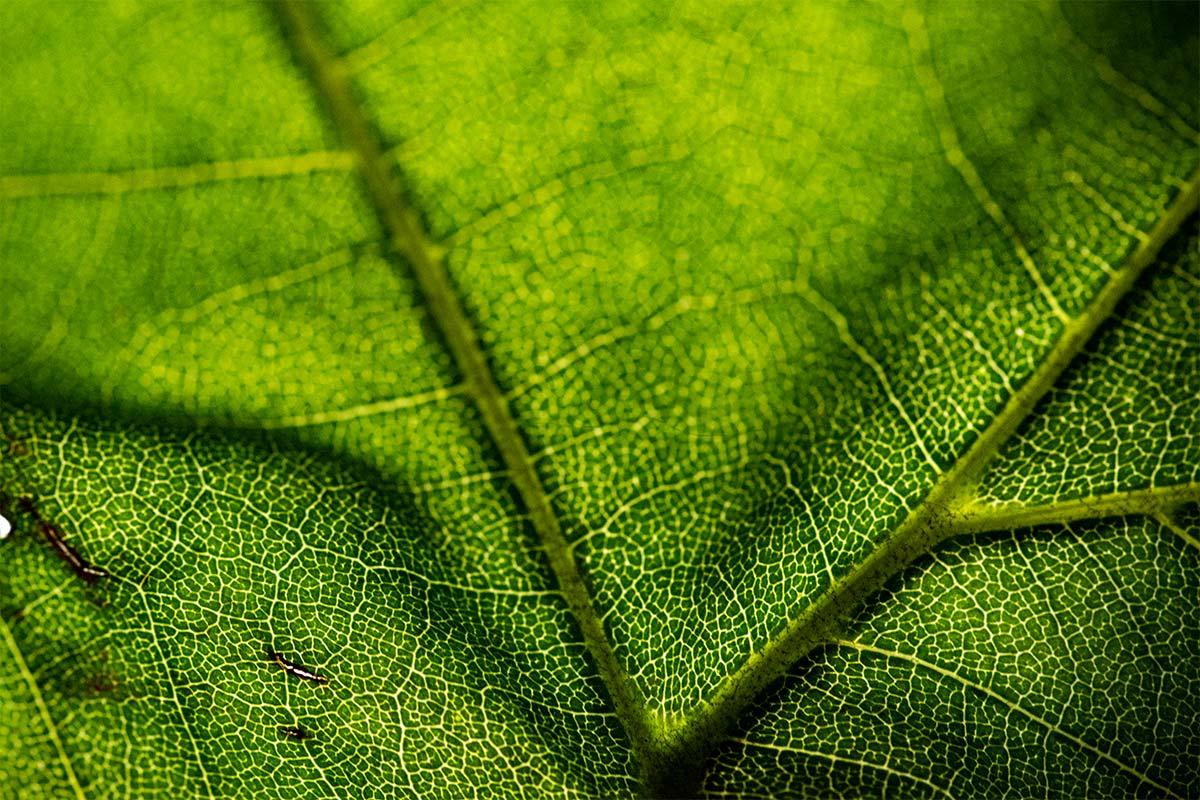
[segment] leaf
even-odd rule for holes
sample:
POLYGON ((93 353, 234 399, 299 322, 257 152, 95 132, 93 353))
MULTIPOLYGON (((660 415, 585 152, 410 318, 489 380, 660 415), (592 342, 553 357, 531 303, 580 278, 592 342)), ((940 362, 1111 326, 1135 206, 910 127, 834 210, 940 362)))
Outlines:
POLYGON ((13 543, 4 587, 10 641, 7 682, 23 695, 38 691, 72 715, 80 740, 61 744, 61 724, 15 699, 4 706, 33 716, 9 734, 42 743, 41 761, 75 773, 54 790, 78 779, 89 795, 132 784, 137 794, 282 794, 289 789, 336 796, 357 785, 404 790, 440 785, 447 796, 470 777, 505 795, 546 786, 600 789, 593 776, 571 765, 585 736, 604 749, 593 755, 615 765, 628 758, 616 745, 615 721, 588 680, 587 661, 535 560, 534 544, 518 534, 496 543, 487 583, 444 565, 454 548, 405 493, 373 491, 380 478, 346 469, 318 453, 291 452, 208 434, 183 436, 111 426, 73 435, 70 423, 17 409, 7 416, 5 432, 26 449, 28 487, 45 485, 42 473, 68 463, 97 482, 51 511, 71 539, 116 576, 90 591, 62 568, 32 530, 13 543), (289 676, 264 655, 271 649, 330 680, 325 688, 289 676), (279 726, 301 726, 312 739, 297 743, 280 737, 279 726), (131 746, 146 776, 126 778, 131 746), (538 684, 554 685, 552 695, 537 690, 538 684))
POLYGON ((1194 395, 1200 334, 1194 301, 1200 261, 1196 224, 1166 254, 1151 280, 1134 294, 993 463, 984 481, 986 496, 1018 499, 1039 509, 1040 519, 1025 519, 997 501, 983 533, 953 541, 904 574, 834 642, 795 667, 782 690, 748 714, 747 730, 721 748, 707 779, 713 796, 826 796, 831 785, 860 795, 1029 797, 1036 794, 1118 796, 1192 796, 1200 785, 1200 762, 1190 755, 1200 749, 1195 668, 1200 661, 1200 542, 1196 541, 1197 503, 1162 514, 1118 516, 1135 495, 1118 487, 1194 485, 1199 481, 1194 395), (1157 451, 1130 446, 1132 426, 1145 426, 1142 448, 1157 444, 1157 451))
POLYGON ((1019 5, 583 5, 50 5, 8 3, 0 12, 0 91, 6 99, 0 178, 4 334, 0 498, 15 530, 2 543, 1 787, 20 796, 386 796, 859 795, 1195 795, 1197 670, 1198 337, 1196 24, 1187 6, 1019 5), (111 577, 87 585, 45 540, 47 525, 111 577), (331 680, 322 687, 279 669, 268 649, 331 680))
POLYGON ((708 777, 712 796, 827 797, 831 789, 857 795, 1026 797, 1047 793, 1063 797, 1082 790, 1109 797, 1192 795, 1198 783, 1195 675, 1184 666, 1200 656, 1196 550, 1155 522, 1138 520, 971 538, 935 556, 919 574, 913 574, 852 639, 839 640, 789 678, 781 697, 758 709, 748 730, 722 748, 708 777), (1161 563, 1183 564, 1181 569, 1163 570, 1161 563))

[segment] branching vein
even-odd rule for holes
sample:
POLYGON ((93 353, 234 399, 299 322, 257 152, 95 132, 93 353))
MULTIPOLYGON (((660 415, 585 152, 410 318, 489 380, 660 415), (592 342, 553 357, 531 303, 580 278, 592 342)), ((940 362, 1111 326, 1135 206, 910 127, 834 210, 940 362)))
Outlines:
POLYGON ((340 151, 319 151, 301 155, 242 159, 169 167, 155 167, 109 172, 65 173, 0 176, 0 199, 54 196, 72 196, 96 194, 119 194, 141 191, 184 188, 203 184, 262 178, 273 178, 322 172, 349 171, 353 166, 352 154, 340 151))
POLYGON ((1179 796, 1135 768, 1123 762, 1109 753, 1093 745, 986 686, 964 677, 950 670, 916 656, 854 641, 838 639, 832 642, 838 646, 851 648, 863 652, 869 652, 889 658, 905 661, 913 665, 953 680, 996 701, 1081 748, 1111 763, 1120 769, 1134 776, 1144 783, 1171 797, 1179 796))
POLYGON ((993 222, 1012 240, 1016 253, 1053 314, 1062 323, 1062 335, 968 450, 941 476, 929 494, 872 553, 793 619, 722 684, 710 703, 670 730, 652 730, 639 693, 627 676, 608 639, 506 398, 491 372, 477 334, 443 260, 446 247, 431 240, 415 210, 409 207, 370 121, 355 98, 345 68, 322 39, 310 7, 294 0, 280 0, 278 6, 291 47, 309 74, 347 147, 353 152, 370 197, 394 248, 411 267, 434 321, 463 378, 465 390, 475 404, 540 537, 565 598, 629 736, 651 791, 698 767, 711 744, 768 685, 813 648, 834 638, 836 624, 901 568, 957 530, 955 521, 968 518, 969 490, 983 468, 1057 380, 1197 204, 1198 186, 1195 174, 1122 267, 1074 319, 1062 309, 1018 235, 963 152, 929 56, 929 44, 922 17, 907 13, 905 20, 917 72, 951 165, 956 168, 993 222))
POLYGON ((1179 134, 1193 143, 1200 139, 1200 133, 1175 112, 1150 92, 1115 69, 1107 57, 1094 50, 1075 33, 1063 13, 1061 3, 1056 0, 1050 0, 1042 4, 1043 13, 1053 26, 1056 37, 1078 58, 1091 66, 1098 77, 1126 96, 1132 99, 1148 111, 1164 120, 1179 134))
POLYGON ((1066 324, 1060 337, 1028 379, 1016 390, 982 433, 949 470, 943 473, 925 499, 864 559, 790 621, 720 686, 708 705, 681 722, 674 741, 674 758, 681 763, 695 762, 756 697, 794 663, 831 637, 839 622, 898 571, 948 537, 960 532, 956 525, 965 523, 973 514, 972 486, 981 472, 1068 367, 1176 231, 1196 209, 1200 195, 1200 170, 1197 171, 1121 268, 1115 272, 1079 316, 1066 324))
POLYGON ((643 768, 652 762, 652 739, 643 703, 614 651, 547 496, 509 406, 490 369, 476 333, 443 261, 444 248, 430 240, 416 211, 407 205, 395 176, 390 172, 380 143, 347 78, 345 67, 323 40, 310 5, 292 0, 279 0, 277 7, 289 42, 297 59, 306 70, 345 144, 354 154, 369 196, 395 250, 404 257, 420 287, 431 316, 466 383, 466 390, 481 414, 484 425, 498 449, 542 543, 565 598, 643 768))
POLYGON ((777 745, 738 738, 733 741, 746 747, 793 753, 810 757, 825 759, 834 764, 843 763, 884 772, 890 776, 894 776, 929 788, 943 796, 953 798, 952 794, 945 788, 925 778, 906 772, 901 771, 887 765, 862 759, 847 757, 835 754, 795 747, 777 745))
POLYGON ((962 148, 955 123, 946 102, 944 89, 932 65, 929 37, 925 27, 924 16, 914 8, 904 14, 903 23, 907 33, 916 76, 935 124, 947 161, 959 174, 987 215, 1012 243, 1013 248, 1025 270, 1056 317, 1065 324, 1071 320, 1049 287, 1018 232, 995 200, 972 162, 962 148))
MULTIPOLYGON (((1200 541, 1182 526, 1175 521, 1168 512, 1159 510, 1152 513, 1151 516, 1164 527, 1176 534, 1187 544, 1195 549, 1200 550, 1200 541)), ((1200 500, 1200 491, 1191 499, 1194 501, 1200 500)))
POLYGON ((956 535, 1015 529, 1041 525, 1117 516, 1141 515, 1156 516, 1181 503, 1200 502, 1200 484, 1190 483, 1181 485, 1115 493, 1029 506, 1018 504, 994 505, 969 505, 960 507, 948 535, 956 535))

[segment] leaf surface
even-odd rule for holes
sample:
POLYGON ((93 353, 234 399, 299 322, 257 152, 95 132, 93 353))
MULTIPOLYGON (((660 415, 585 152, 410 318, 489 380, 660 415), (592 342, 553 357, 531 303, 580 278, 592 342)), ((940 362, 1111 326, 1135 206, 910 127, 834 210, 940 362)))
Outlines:
POLYGON ((1200 327, 1193 301, 1200 262, 1195 225, 1165 252, 1156 275, 1130 298, 995 461, 984 482, 989 513, 978 524, 991 532, 960 537, 902 574, 825 648, 797 664, 779 691, 745 715, 747 728, 720 749, 708 774, 708 794, 723 797, 824 797, 834 788, 859 795, 1028 797, 1036 794, 1150 797, 1193 796, 1200 786, 1198 750, 1195 662, 1200 658, 1200 545, 1195 502, 1160 511, 1129 515, 1136 492, 1114 492, 1114 476, 1121 486, 1194 486, 1199 482, 1194 436, 1200 425, 1186 385, 1195 377, 1200 327), (1149 432, 1140 449, 1127 445, 1132 410, 1149 432), (1024 502, 1038 508, 1037 520, 1012 511, 1024 502), (1120 397, 1104 391, 1122 374, 1120 397))
POLYGON ((5 5, 0 47, 6 113, 0 162, 4 438, 0 485, 15 533, 4 543, 3 785, 27 793, 339 796, 354 791, 423 796, 671 793, 990 793, 1195 793, 1197 776, 1164 766, 1196 748, 1179 699, 1196 695, 1195 502, 1200 501, 1195 229, 1198 105, 1194 14, 1183 6, 828 4, 796 10, 757 5, 505 5, 5 5), (84 586, 41 538, 47 520, 112 577, 84 586), (266 659, 268 648, 330 675, 327 688, 301 682, 266 659), (993 773, 959 767, 974 740, 1013 756, 993 773), (1049 735, 1064 756, 1050 764, 1031 743, 1049 735), (282 738, 279 725, 311 730, 304 742, 282 738))

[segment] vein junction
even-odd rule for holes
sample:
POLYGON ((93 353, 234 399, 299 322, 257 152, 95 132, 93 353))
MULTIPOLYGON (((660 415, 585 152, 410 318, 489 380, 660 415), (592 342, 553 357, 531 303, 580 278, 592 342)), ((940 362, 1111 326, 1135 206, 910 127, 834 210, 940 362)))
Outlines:
POLYGON ((968 501, 957 507, 947 536, 952 536, 1021 528, 1040 525, 1119 516, 1142 515, 1159 517, 1180 504, 1200 502, 1200 483, 1188 483, 1180 485, 1122 492, 1030 506, 1018 504, 986 505, 968 501))
POLYGON ((671 744, 670 762, 695 765, 753 701, 791 665, 834 637, 840 623, 898 572, 948 538, 959 534, 1035 524, 1029 520, 1061 521, 1066 514, 1082 520, 1121 513, 1152 513, 1196 497, 1194 485, 1057 503, 1046 507, 976 507, 974 492, 980 474, 1059 379, 1180 226, 1196 210, 1200 199, 1200 173, 1198 169, 1134 252, 1078 316, 1064 323, 1060 337, 1028 379, 1013 393, 995 418, 886 540, 787 623, 720 686, 708 703, 663 735, 671 744))
POLYGON ((278 9, 289 41, 355 161, 393 249, 402 255, 421 289, 432 318, 463 377, 464 392, 472 399, 540 538, 556 578, 633 747, 649 791, 665 788, 665 781, 691 778, 709 750, 752 701, 799 659, 836 637, 836 625, 901 569, 951 535, 1025 524, 1045 516, 1083 518, 1116 513, 1155 513, 1196 496, 1194 486, 1078 501, 1038 509, 976 507, 971 489, 984 468, 1030 414, 1197 204, 1198 182, 1195 174, 1136 250, 1077 317, 1064 311, 1011 222, 1007 219, 963 151, 929 55, 929 43, 922 16, 912 11, 904 19, 918 81, 936 123, 947 160, 959 173, 993 223, 1005 234, 1050 312, 1061 324, 1059 339, 987 427, 886 540, 785 626, 722 684, 709 703, 670 730, 653 727, 647 716, 643 700, 617 657, 537 473, 505 394, 499 387, 444 261, 445 248, 431 239, 414 209, 409 207, 366 113, 356 100, 345 65, 322 39, 310 6, 294 0, 279 0, 278 9))

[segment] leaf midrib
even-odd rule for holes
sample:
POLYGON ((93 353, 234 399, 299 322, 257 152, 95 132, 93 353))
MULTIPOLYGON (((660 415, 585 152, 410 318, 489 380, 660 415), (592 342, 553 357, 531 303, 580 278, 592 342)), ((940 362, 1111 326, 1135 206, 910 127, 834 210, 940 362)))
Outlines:
POLYGON ((364 110, 357 100, 341 63, 323 39, 310 6, 301 0, 277 0, 276 7, 294 55, 305 69, 345 145, 354 153, 368 193, 393 248, 403 255, 429 307, 430 315, 465 382, 466 388, 528 512, 586 646, 595 663, 643 770, 655 761, 653 741, 643 701, 613 650, 539 477, 515 419, 484 355, 478 336, 466 312, 443 261, 444 249, 429 237, 416 212, 407 205, 364 110))
POLYGON ((647 787, 663 787, 664 776, 689 774, 711 744, 772 681, 803 656, 834 637, 837 624, 897 572, 950 536, 987 529, 986 512, 972 505, 973 482, 1068 367, 1197 205, 1200 198, 1200 169, 1194 173, 1146 237, 1077 318, 1065 319, 1060 337, 1028 379, 1010 398, 996 417, 887 539, 727 678, 701 712, 672 731, 653 732, 641 697, 616 656, 536 471, 520 429, 488 363, 477 334, 444 263, 445 249, 427 234, 416 211, 408 206, 363 107, 357 101, 343 65, 322 37, 310 7, 301 0, 275 0, 288 43, 309 76, 340 137, 354 155, 370 199, 394 248, 405 258, 429 307, 430 315, 465 382, 467 390, 505 464, 543 546, 560 587, 632 745, 647 787))

